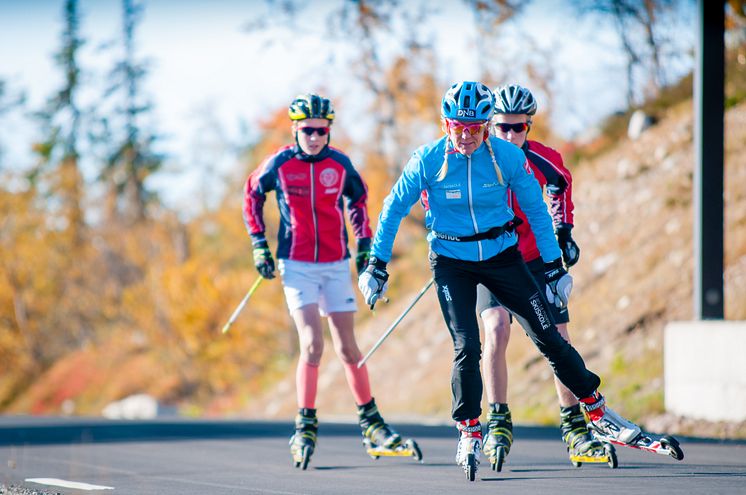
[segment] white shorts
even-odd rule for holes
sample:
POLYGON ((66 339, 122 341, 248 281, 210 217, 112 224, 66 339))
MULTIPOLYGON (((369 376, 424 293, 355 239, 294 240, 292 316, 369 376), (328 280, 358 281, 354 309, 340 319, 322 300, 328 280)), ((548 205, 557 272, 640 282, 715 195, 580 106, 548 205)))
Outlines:
POLYGON ((309 304, 318 304, 320 314, 327 317, 329 313, 344 312, 353 312, 357 310, 357 306, 351 278, 350 264, 349 259, 328 263, 303 262, 285 259, 279 259, 278 268, 282 277, 285 296, 288 308, 291 312, 309 304))

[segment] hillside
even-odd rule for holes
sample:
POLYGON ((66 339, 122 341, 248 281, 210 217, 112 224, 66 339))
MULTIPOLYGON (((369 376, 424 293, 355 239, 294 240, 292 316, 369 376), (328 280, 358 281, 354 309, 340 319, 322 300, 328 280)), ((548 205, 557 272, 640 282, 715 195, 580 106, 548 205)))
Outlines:
MULTIPOLYGON (((652 429, 667 429, 674 433, 746 437, 746 424, 696 424, 663 414, 662 352, 663 330, 667 322, 692 319, 692 185, 693 163, 692 114, 690 101, 674 108, 636 141, 621 140, 614 148, 590 161, 569 165, 574 174, 575 238, 581 249, 581 261, 571 270, 576 283, 570 307, 572 340, 591 368, 602 376, 604 392, 615 409, 652 429)), ((449 421, 451 344, 432 288, 369 362, 374 394, 384 414, 391 418, 427 418, 437 421, 449 421)), ((725 285, 727 319, 746 319, 746 205, 744 148, 746 144, 746 104, 728 110, 726 121, 726 262, 725 285)), ((514 422, 556 424, 559 416, 549 368, 518 326, 514 324, 509 352, 510 374, 509 393, 514 422)), ((394 288, 390 305, 379 305, 375 317, 362 310, 357 333, 364 354, 428 280, 423 239, 413 253, 406 252, 390 266, 394 288), (405 277, 419 289, 397 294, 396 279, 405 277)), ((339 417, 354 419, 354 410, 341 367, 329 342, 325 352, 320 375, 318 407, 322 418, 339 417)), ((254 398, 242 414, 251 416, 290 418, 295 412, 294 371, 260 397, 254 398)))

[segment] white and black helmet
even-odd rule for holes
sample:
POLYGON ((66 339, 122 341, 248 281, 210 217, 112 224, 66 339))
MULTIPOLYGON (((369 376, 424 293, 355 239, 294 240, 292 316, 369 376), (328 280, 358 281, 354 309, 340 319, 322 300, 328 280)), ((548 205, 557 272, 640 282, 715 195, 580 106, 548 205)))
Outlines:
POLYGON ((505 85, 495 88, 494 94, 496 102, 495 105, 495 113, 504 114, 521 114, 534 115, 537 110, 537 104, 535 98, 528 89, 518 85, 505 85))

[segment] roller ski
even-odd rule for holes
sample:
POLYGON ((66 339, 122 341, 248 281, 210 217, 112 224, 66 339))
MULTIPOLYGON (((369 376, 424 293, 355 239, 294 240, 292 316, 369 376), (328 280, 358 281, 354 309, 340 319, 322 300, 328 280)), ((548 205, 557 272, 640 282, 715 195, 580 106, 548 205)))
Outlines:
POLYGON ((295 433, 291 436, 289 444, 291 453, 293 460, 294 467, 306 470, 316 445, 318 422, 315 409, 310 409, 304 408, 299 410, 298 414, 295 419, 295 433))
POLYGON ((512 419, 507 404, 490 404, 490 409, 488 417, 488 428, 487 435, 484 441, 483 453, 489 460, 492 470, 500 472, 512 445, 513 438, 512 429, 512 419))
POLYGON ((605 443, 597 439, 588 429, 585 417, 578 404, 568 407, 562 407, 560 411, 561 422, 560 427, 563 441, 567 444, 567 449, 570 461, 574 467, 579 468, 584 463, 607 463, 609 467, 613 469, 618 467, 618 462, 614 446, 610 443, 605 443))
POLYGON ((677 460, 683 460, 684 454, 678 442, 674 437, 667 435, 656 435, 642 431, 640 427, 624 418, 605 405, 604 399, 597 391, 594 395, 581 401, 590 420, 589 429, 598 440, 618 445, 625 446, 658 454, 669 456, 677 460))
POLYGON ((456 463, 463 468, 468 481, 475 481, 480 461, 480 453, 482 445, 482 434, 481 425, 478 419, 471 419, 473 420, 457 421, 457 428, 460 433, 456 457, 456 463))
POLYGON ((411 457, 418 461, 422 462, 422 453, 416 441, 412 439, 402 440, 401 436, 386 423, 378 411, 375 401, 371 399, 369 403, 358 407, 359 421, 363 437, 362 441, 368 455, 375 460, 381 457, 411 457))

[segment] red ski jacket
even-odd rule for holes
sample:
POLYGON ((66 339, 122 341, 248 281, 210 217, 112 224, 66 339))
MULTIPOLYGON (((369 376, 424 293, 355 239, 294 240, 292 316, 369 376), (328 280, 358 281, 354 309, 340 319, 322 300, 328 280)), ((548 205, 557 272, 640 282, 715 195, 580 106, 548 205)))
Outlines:
MULTIPOLYGON (((572 199, 572 176, 568 169, 564 166, 562 158, 559 152, 538 142, 528 140, 522 148, 533 171, 536 178, 549 197, 553 222, 556 228, 562 225, 572 226, 574 218, 573 214, 574 206, 572 199)), ((519 249, 526 262, 532 261, 540 256, 534 235, 524 213, 521 210, 513 193, 510 193, 509 202, 515 213, 524 222, 518 226, 517 231, 519 238, 519 249)))
POLYGON ((367 187, 347 156, 335 148, 327 147, 315 156, 306 155, 295 146, 285 146, 269 157, 250 175, 245 185, 243 215, 246 226, 254 244, 264 239, 265 227, 263 219, 263 208, 267 192, 275 190, 280 213, 280 222, 278 234, 277 258, 311 262, 332 262, 341 260, 349 257, 347 233, 344 218, 343 195, 347 200, 348 216, 359 246, 363 240, 368 245, 372 236, 366 204, 367 198, 367 187))

